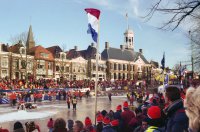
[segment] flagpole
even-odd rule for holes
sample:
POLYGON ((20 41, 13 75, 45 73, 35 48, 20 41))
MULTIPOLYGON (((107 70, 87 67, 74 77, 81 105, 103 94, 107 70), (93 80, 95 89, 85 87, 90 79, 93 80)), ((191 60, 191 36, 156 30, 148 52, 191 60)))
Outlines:
POLYGON ((98 72, 98 68, 99 54, 98 55, 99 51, 99 28, 100 30, 99 26, 100 28, 99 19, 98 22, 98 35, 96 49, 96 73, 95 88, 95 124, 96 126, 96 121, 97 107, 97 95, 98 81, 98 75, 99 77, 98 72))

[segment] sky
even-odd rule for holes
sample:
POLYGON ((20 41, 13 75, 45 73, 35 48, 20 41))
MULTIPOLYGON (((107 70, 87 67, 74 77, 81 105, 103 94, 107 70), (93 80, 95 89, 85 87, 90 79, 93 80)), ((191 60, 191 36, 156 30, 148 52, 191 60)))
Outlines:
POLYGON ((127 21, 125 15, 128 12, 128 27, 134 31, 134 50, 138 51, 143 48, 143 52, 148 61, 153 60, 160 63, 163 56, 163 52, 165 52, 166 62, 166 66, 172 67, 176 64, 180 63, 180 61, 188 61, 190 57, 189 44, 190 43, 187 37, 187 31, 183 24, 174 31, 159 30, 158 27, 169 17, 161 14, 155 14, 151 20, 146 22, 142 17, 146 15, 153 3, 148 0, 0 0, 1 11, 0 14, 0 43, 5 43, 12 44, 11 37, 17 36, 23 32, 28 32, 29 26, 32 25, 33 34, 37 45, 41 45, 46 48, 54 45, 58 45, 66 50, 66 51, 75 47, 73 46, 78 46, 78 50, 84 50, 93 42, 91 35, 87 34, 88 22, 86 13, 83 9, 88 8, 95 8, 101 10, 100 21, 100 25, 99 42, 100 52, 102 52, 105 46, 105 42, 109 42, 110 47, 120 48, 120 44, 124 44, 124 33, 127 28, 127 21))

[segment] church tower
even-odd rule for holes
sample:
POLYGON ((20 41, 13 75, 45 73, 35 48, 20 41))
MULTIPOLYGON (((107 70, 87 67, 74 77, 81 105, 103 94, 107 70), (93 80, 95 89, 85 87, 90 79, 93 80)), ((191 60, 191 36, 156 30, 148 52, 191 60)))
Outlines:
POLYGON ((35 47, 35 42, 33 37, 32 26, 30 25, 27 39, 26 44, 27 51, 28 50, 32 48, 35 47))
POLYGON ((129 50, 134 50, 134 32, 130 29, 129 28, 125 31, 124 35, 125 39, 125 48, 129 50))

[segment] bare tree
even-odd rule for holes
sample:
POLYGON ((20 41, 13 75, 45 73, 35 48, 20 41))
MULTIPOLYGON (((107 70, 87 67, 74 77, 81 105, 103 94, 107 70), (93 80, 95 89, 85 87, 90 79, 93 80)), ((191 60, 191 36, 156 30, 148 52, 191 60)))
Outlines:
POLYGON ((13 44, 17 44, 20 40, 24 46, 25 45, 27 40, 28 34, 28 32, 23 32, 17 35, 13 36, 10 37, 10 42, 13 44))
POLYGON ((200 9, 200 0, 173 0, 175 1, 169 0, 157 0, 155 4, 152 5, 149 12, 145 17, 148 20, 150 20, 156 12, 165 14, 166 15, 170 15, 170 18, 159 28, 162 29, 170 29, 174 30, 178 27, 179 27, 182 22, 187 19, 195 18, 196 19, 200 19, 199 13, 200 9))
POLYGON ((190 31, 189 32, 191 43, 191 50, 192 54, 191 52, 193 58, 194 70, 195 71, 199 73, 200 73, 200 18, 196 23, 196 25, 194 29, 190 31))

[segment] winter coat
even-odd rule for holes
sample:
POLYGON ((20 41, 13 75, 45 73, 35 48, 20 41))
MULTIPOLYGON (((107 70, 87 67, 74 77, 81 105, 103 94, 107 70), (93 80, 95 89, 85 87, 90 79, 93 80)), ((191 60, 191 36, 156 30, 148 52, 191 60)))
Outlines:
POLYGON ((103 128, 102 132, 117 132, 109 125, 105 125, 107 126, 103 126, 103 128))
POLYGON ((114 119, 118 119, 119 121, 119 130, 121 130, 123 123, 121 116, 122 111, 121 113, 121 111, 118 111, 114 113, 114 119))
MULTIPOLYGON (((145 132, 165 132, 163 130, 159 128, 154 126, 150 126, 150 128, 149 126, 145 132)), ((178 132, 178 131, 177 130, 177 132, 178 132)))
POLYGON ((47 126, 49 128, 53 128, 53 124, 54 126, 53 121, 54 120, 49 120, 47 126))
POLYGON ((169 105, 165 110, 166 116, 167 114, 166 130, 168 132, 183 132, 184 130, 187 131, 189 122, 184 109, 183 106, 183 101, 180 99, 176 101, 169 105))
POLYGON ((125 110, 125 111, 121 113, 122 123, 123 121, 122 130, 123 130, 127 132, 130 132, 131 130, 131 126, 130 128, 129 123, 133 117, 134 118, 135 118, 135 114, 131 111, 129 110, 125 110))

